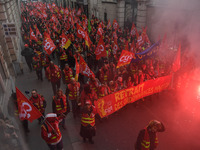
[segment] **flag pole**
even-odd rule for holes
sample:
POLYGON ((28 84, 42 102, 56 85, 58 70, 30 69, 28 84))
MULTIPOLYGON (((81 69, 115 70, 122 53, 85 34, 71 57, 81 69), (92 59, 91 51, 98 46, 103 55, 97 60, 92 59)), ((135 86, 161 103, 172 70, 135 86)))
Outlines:
MULTIPOLYGON (((51 124, 46 120, 45 119, 44 115, 41 116, 43 120, 42 125, 44 122, 48 122, 47 123, 52 129, 56 134, 57 136, 58 134, 51 124)), ((30 97, 26 91, 25 93, 28 97, 29 99, 30 97)), ((37 109, 34 105, 33 106, 37 109)), ((64 115, 64 114, 63 113, 63 115, 64 115)))

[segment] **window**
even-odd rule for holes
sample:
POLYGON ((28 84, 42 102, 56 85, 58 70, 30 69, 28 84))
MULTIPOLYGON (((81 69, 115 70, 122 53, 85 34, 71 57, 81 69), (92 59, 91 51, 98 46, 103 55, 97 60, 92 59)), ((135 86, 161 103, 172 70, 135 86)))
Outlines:
POLYGON ((102 0, 102 2, 106 2, 117 3, 117 0, 102 0))

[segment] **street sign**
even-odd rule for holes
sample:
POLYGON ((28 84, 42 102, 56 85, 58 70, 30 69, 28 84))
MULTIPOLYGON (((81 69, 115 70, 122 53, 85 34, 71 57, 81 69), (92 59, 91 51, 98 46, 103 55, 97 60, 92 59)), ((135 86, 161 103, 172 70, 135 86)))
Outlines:
POLYGON ((3 28, 5 36, 8 37, 12 37, 10 36, 15 37, 17 36, 16 26, 15 23, 2 23, 3 28))

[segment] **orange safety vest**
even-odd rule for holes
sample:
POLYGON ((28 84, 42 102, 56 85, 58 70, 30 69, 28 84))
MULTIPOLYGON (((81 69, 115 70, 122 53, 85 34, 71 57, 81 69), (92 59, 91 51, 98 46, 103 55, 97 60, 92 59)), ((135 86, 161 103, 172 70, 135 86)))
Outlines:
MULTIPOLYGON (((141 147, 142 149, 140 150, 149 150, 150 148, 150 140, 149 135, 146 127, 145 130, 145 134, 143 139, 141 143, 141 147)), ((154 143, 157 148, 158 143, 158 139, 156 134, 155 141, 155 143, 154 143)), ((153 144, 153 143, 152 142, 152 144, 153 144)))
POLYGON ((62 136, 58 126, 59 122, 58 121, 54 123, 46 123, 46 121, 41 127, 42 132, 41 135, 42 133, 42 138, 47 142, 45 143, 52 144, 50 145, 56 144, 61 140, 62 136), (53 131, 52 127, 53 127, 56 133, 53 133, 53 131), (51 133, 51 134, 48 138, 48 134, 51 133), (50 126, 49 124, 50 124, 52 125, 50 126))
POLYGON ((44 108, 44 98, 42 97, 38 94, 38 97, 37 98, 33 98, 32 95, 30 99, 29 99, 34 105, 34 107, 35 105, 37 109, 42 113, 43 113, 45 109, 44 108))
POLYGON ((79 82, 77 83, 74 84, 76 85, 68 84, 69 94, 69 100, 73 100, 77 98, 78 94, 77 93, 79 92, 80 84, 79 82))
POLYGON ((86 127, 87 126, 89 125, 94 126, 95 124, 95 113, 92 112, 89 116, 87 113, 83 113, 82 116, 81 120, 81 124, 86 127))
POLYGON ((61 57, 60 55, 60 60, 63 60, 67 61, 68 59, 68 57, 64 51, 63 50, 61 57))
POLYGON ((54 95, 53 98, 53 99, 56 105, 56 114, 61 114, 66 112, 67 110, 66 96, 64 95, 56 99, 54 95), (62 108, 61 103, 61 98, 63 101, 64 108, 62 108))
POLYGON ((40 68, 41 67, 40 60, 39 58, 33 57, 33 68, 36 69, 40 68))
POLYGON ((72 69, 70 67, 67 71, 66 69, 63 70, 65 78, 65 82, 68 84, 70 81, 72 77, 73 79, 72 69))
POLYGON ((54 71, 53 69, 52 71, 49 66, 46 70, 47 74, 47 78, 52 81, 57 81, 56 78, 59 79, 61 78, 61 75, 60 70, 58 66, 54 65, 55 67, 54 71))

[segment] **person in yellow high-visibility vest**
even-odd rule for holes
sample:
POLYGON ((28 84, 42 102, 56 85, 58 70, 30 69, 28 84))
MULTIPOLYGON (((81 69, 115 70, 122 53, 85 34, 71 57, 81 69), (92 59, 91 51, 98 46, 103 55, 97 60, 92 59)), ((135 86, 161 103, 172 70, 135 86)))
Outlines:
POLYGON ((164 125, 160 122, 156 120, 153 120, 149 122, 148 126, 141 130, 139 133, 135 146, 135 150, 154 150, 156 149, 158 145, 158 141, 157 132, 164 132, 165 130, 165 129, 164 125))
POLYGON ((80 134, 83 139, 84 142, 86 142, 86 139, 89 139, 89 142, 92 144, 94 144, 94 141, 92 139, 93 136, 95 136, 96 132, 95 120, 96 110, 95 106, 93 106, 91 101, 89 100, 88 99, 85 103, 85 105, 82 110, 81 125, 80 134))

